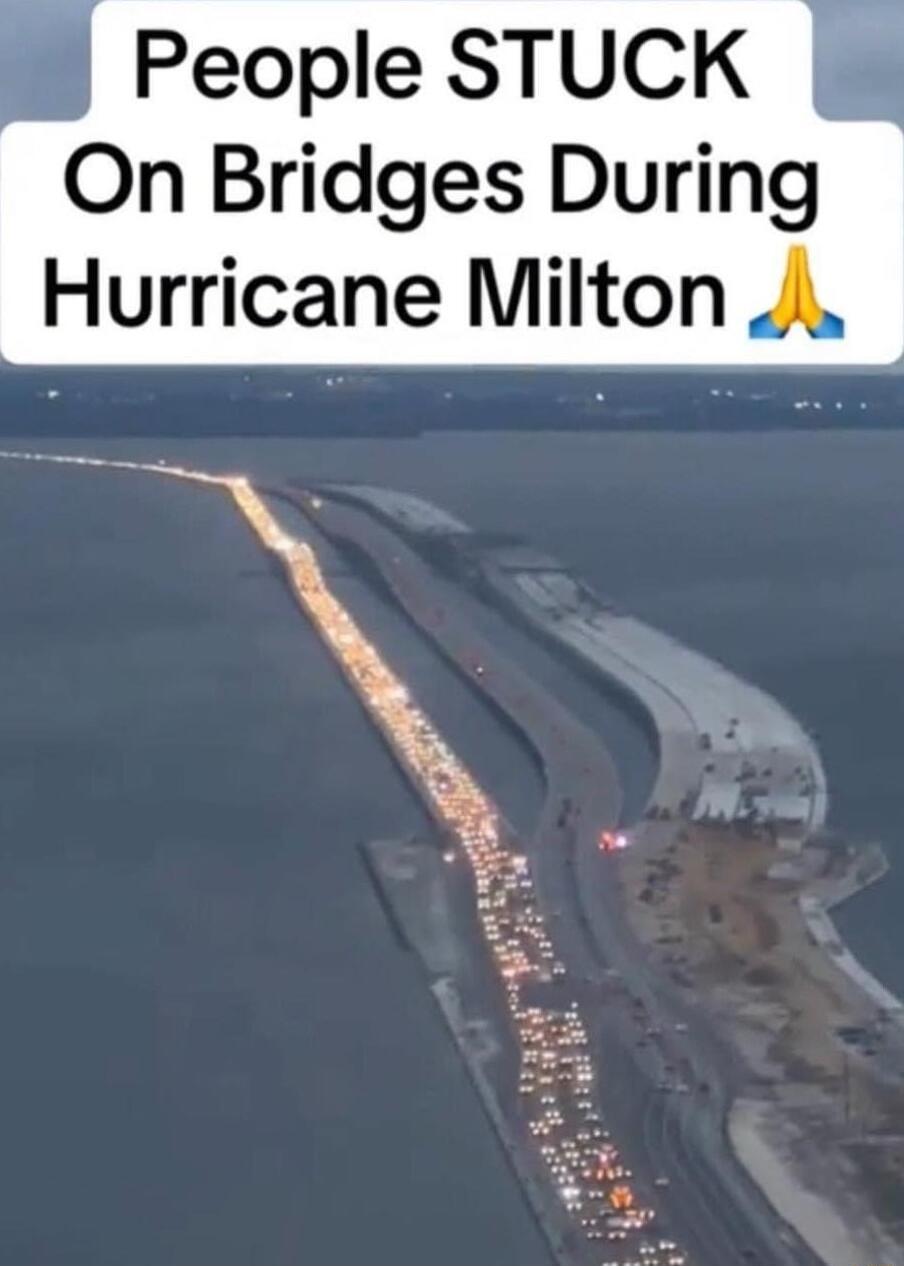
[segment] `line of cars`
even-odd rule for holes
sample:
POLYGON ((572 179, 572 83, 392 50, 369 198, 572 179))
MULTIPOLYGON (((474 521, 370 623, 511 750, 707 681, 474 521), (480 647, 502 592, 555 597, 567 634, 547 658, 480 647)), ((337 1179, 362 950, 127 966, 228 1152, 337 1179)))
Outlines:
POLYGON ((234 480, 228 490, 265 545, 281 555, 302 606, 320 632, 445 833, 445 859, 453 864, 463 853, 473 873, 479 922, 501 985, 518 1046, 520 1095, 527 1137, 535 1144, 564 1210, 588 1252, 600 1240, 621 1266, 685 1266, 686 1257, 673 1241, 653 1234, 654 1211, 639 1201, 617 1150, 600 1118, 593 1093, 597 1076, 589 1051, 589 1039, 576 1002, 567 998, 567 972, 556 953, 539 906, 530 866, 496 808, 398 678, 328 588, 310 545, 288 538, 246 480, 234 480))

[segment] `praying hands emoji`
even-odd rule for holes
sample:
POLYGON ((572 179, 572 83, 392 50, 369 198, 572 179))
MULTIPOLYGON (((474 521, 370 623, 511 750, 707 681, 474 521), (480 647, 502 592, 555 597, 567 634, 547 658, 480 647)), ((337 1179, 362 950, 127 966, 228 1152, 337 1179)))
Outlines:
POLYGON ((750 337, 756 339, 782 339, 795 322, 800 321, 813 339, 843 339, 845 332, 844 320, 821 307, 815 295, 812 279, 810 275, 807 248, 799 245, 789 248, 787 268, 778 302, 773 308, 750 322, 750 337))

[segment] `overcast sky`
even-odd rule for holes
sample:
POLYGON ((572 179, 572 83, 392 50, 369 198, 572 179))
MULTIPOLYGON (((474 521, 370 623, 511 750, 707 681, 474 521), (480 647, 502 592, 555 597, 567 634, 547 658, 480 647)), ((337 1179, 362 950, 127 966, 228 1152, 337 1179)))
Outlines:
MULTIPOLYGON (((88 19, 95 0, 0 0, 0 123, 16 118, 70 117, 81 113, 87 101, 88 19)), ((823 113, 840 117, 882 117, 904 122, 904 0, 810 0, 816 19, 816 63, 817 105, 823 113)))

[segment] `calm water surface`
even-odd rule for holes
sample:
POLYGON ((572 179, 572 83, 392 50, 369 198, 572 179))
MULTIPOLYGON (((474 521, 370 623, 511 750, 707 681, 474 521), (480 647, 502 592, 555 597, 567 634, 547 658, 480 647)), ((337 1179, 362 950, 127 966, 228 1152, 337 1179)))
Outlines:
MULTIPOLYGON (((0 1089, 6 1101, 0 1171, 7 1197, 0 1253, 7 1262, 137 1261, 346 1263, 431 1263, 540 1262, 545 1255, 412 964, 396 951, 355 856, 357 838, 419 828, 418 808, 244 529, 216 501, 163 481, 1 469, 3 618, 0 634, 0 989, 8 1007, 0 1089)), ((422 493, 480 527, 520 532, 574 564, 604 593, 772 690, 820 735, 838 827, 884 840, 896 868, 885 882, 848 905, 840 920, 857 953, 895 989, 904 993, 904 783, 899 774, 904 711, 904 435, 850 434, 736 436, 447 436, 418 441, 69 443, 71 449, 177 458, 256 474, 364 479, 422 493)), ((518 823, 528 823, 540 797, 531 761, 398 617, 329 554, 337 586, 518 823)), ((589 691, 583 714, 607 733, 637 801, 650 771, 635 731, 589 691)))
MULTIPOLYGON (((167 481, 0 467, 0 585, 0 992, 5 1017, 0 1052, 0 1260, 14 1266, 131 1264, 344 1266, 482 1262, 546 1264, 547 1255, 415 963, 398 948, 358 859, 358 840, 424 828, 417 805, 269 564, 224 499, 167 481)), ((413 672, 459 728, 477 727, 486 766, 513 806, 539 804, 539 782, 512 737, 463 698, 421 647, 411 647, 413 672)), ((384 634, 390 616, 358 592, 359 613, 384 634)))

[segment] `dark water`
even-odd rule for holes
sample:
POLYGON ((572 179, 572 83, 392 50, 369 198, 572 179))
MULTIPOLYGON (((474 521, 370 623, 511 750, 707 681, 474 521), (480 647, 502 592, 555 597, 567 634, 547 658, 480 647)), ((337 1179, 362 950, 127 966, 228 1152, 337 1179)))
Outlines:
MULTIPOLYGON (((543 1250, 413 967, 395 948, 355 857, 356 838, 418 828, 419 812, 367 725, 240 525, 214 501, 161 480, 0 469, 2 616, 0 639, 0 989, 8 1014, 0 1061, 4 1117, 0 1171, 6 1196, 0 1254, 8 1262, 137 1262, 458 1263, 542 1261, 543 1250)), ((419 442, 238 442, 89 445, 94 452, 164 455, 257 474, 368 479, 422 493, 481 527, 520 532, 571 562, 604 592, 772 690, 820 734, 838 827, 884 840, 894 863, 901 856, 904 795, 899 749, 904 720, 904 434, 437 437, 419 442)), ((515 815, 531 815, 539 792, 529 759, 398 618, 352 575, 335 582, 371 632, 382 641, 485 781, 515 815)), ((885 882, 847 906, 840 920, 856 952, 895 989, 904 993, 903 864, 885 882)), ((637 795, 647 775, 636 734, 589 694, 583 707, 607 734, 637 795)))
MULTIPOLYGON (((421 828, 418 807, 286 592, 225 500, 162 480, 4 467, 0 469, 0 1000, 4 1019, 0 1054, 0 1262, 244 1266, 249 1263, 421 1265, 425 1262, 545 1263, 545 1251, 415 964, 398 948, 357 858, 358 839, 421 828)), ((489 722, 482 747, 511 798, 527 802, 539 793, 512 740, 489 722)))
MULTIPOLYGON (((718 658, 776 694, 816 732, 827 764, 835 827, 884 842, 895 869, 886 880, 839 911, 839 922, 856 953, 897 992, 904 994, 904 782, 901 765, 904 730, 904 433, 855 432, 691 435, 670 434, 435 436, 418 441, 234 442, 215 445, 227 464, 249 465, 263 473, 301 473, 372 480, 420 492, 480 527, 519 532, 566 559, 619 602, 718 658)), ((185 444, 179 452, 204 451, 204 446, 185 444)))

